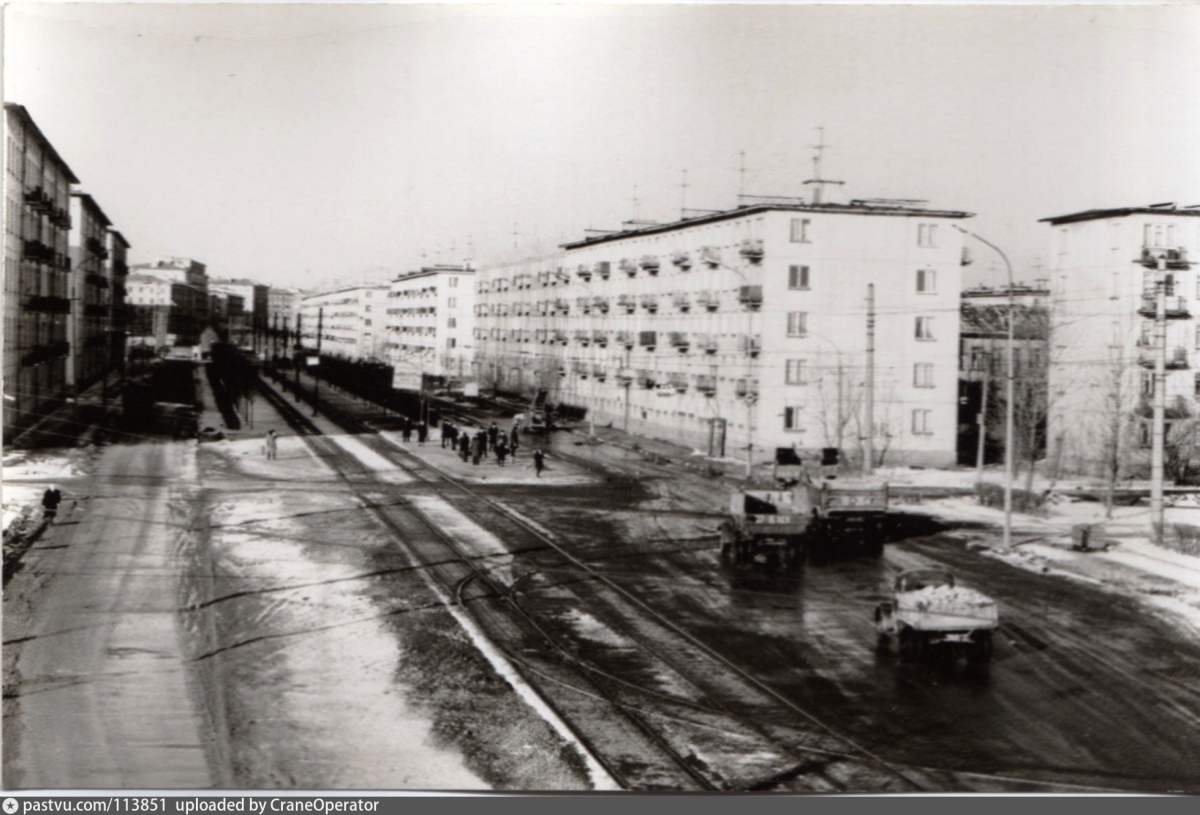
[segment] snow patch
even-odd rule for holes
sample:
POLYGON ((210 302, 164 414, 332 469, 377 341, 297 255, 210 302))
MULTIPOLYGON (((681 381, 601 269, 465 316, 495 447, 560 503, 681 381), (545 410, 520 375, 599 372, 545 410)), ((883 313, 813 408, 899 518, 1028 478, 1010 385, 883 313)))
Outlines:
POLYGON ((411 483, 414 479, 409 473, 368 447, 360 440, 354 436, 338 435, 328 436, 336 444, 356 459, 366 468, 382 480, 394 484, 411 483))

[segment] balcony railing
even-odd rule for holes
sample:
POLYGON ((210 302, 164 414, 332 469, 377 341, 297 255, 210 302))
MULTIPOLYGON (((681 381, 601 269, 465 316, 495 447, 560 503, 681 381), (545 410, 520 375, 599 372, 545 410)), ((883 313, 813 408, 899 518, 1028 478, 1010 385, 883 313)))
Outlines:
POLYGON ((601 331, 594 331, 592 334, 592 340, 598 347, 606 347, 608 343, 608 336, 607 332, 601 331))
POLYGON ((641 299, 641 305, 648 313, 656 313, 658 309, 658 302, 657 297, 650 295, 644 295, 641 299))
POLYGON ((739 288, 739 302, 748 310, 757 310, 762 307, 763 299, 763 287, 760 285, 744 285, 739 288))
POLYGON ((680 312, 686 313, 690 311, 691 305, 689 297, 685 294, 681 294, 674 296, 673 303, 680 312))
MULTIPOLYGON (((1182 370, 1190 368, 1187 349, 1183 347, 1176 347, 1168 352, 1165 361, 1165 370, 1182 370)), ((1154 349, 1147 349, 1139 352, 1138 363, 1144 367, 1155 368, 1158 352, 1154 349)))
POLYGON ((742 352, 752 357, 757 357, 761 350, 761 341, 758 336, 742 335, 740 339, 740 347, 742 352))
POLYGON ((690 346, 690 340, 686 332, 671 332, 669 339, 669 343, 672 347, 676 348, 681 352, 687 352, 690 346))
POLYGON ((672 258, 672 263, 684 271, 690 270, 692 262, 688 252, 676 252, 672 258))
POLYGON ((651 256, 643 256, 640 261, 641 268, 646 271, 649 275, 653 276, 658 274, 660 267, 660 262, 658 258, 651 256))
POLYGON ((29 311, 49 313, 59 313, 64 314, 70 312, 70 302, 68 298, 63 297, 35 295, 27 300, 25 304, 25 310, 29 311))
POLYGON ((710 291, 705 290, 698 293, 695 298, 696 304, 703 307, 710 312, 718 311, 720 302, 719 297, 710 291))
POLYGON ((631 278, 636 277, 638 270, 637 263, 630 259, 622 259, 619 263, 619 268, 631 278))
MULTIPOLYGON (((1190 316, 1185 298, 1178 296, 1167 296, 1165 300, 1165 318, 1170 319, 1185 319, 1190 316)), ((1156 318, 1156 297, 1143 295, 1141 305, 1137 312, 1141 315, 1150 318, 1156 318)))
POLYGON ((1190 264, 1188 260, 1186 248, 1173 248, 1143 247, 1139 258, 1134 261, 1148 268, 1157 268, 1159 256, 1164 259, 1166 268, 1174 270, 1190 268, 1190 264))
POLYGON ((752 264, 757 264, 761 262, 764 256, 763 240, 760 238, 749 238, 742 241, 740 249, 740 255, 752 264))
POLYGON ((696 390, 707 396, 712 396, 716 393, 717 387, 716 377, 711 375, 696 375, 696 390))
POLYGON ((641 331, 639 334, 639 346, 649 351, 654 351, 657 345, 657 331, 641 331))
POLYGON ((611 263, 608 261, 600 261, 595 263, 594 268, 597 275, 603 280, 608 280, 611 275, 611 263))

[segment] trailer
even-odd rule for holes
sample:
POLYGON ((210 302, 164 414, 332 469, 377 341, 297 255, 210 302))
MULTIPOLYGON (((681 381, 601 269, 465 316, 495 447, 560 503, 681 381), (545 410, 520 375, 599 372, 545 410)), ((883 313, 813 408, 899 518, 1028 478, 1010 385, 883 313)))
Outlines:
POLYGON ((879 604, 875 610, 877 643, 880 648, 887 648, 891 639, 896 638, 901 658, 917 660, 932 648, 946 649, 954 648, 964 652, 970 664, 985 664, 991 660, 993 633, 999 626, 998 608, 995 600, 973 589, 957 586, 953 575, 944 569, 923 569, 904 571, 895 578, 893 599, 879 604))

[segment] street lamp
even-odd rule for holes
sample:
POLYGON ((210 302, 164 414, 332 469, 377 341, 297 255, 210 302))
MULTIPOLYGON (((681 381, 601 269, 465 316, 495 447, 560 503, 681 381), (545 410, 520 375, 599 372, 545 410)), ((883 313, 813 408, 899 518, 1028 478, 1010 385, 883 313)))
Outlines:
MULTIPOLYGON (((749 388, 753 378, 750 374, 753 372, 753 318, 754 310, 749 303, 747 309, 748 324, 746 337, 748 358, 747 369, 747 392, 745 398, 747 409, 747 447, 746 476, 748 480, 753 474, 753 417, 754 405, 757 400, 757 394, 749 388)), ((736 273, 748 289, 752 284, 741 270, 724 263, 712 255, 704 255, 700 260, 713 268, 719 267, 736 273)))
POLYGON ((1014 333, 1015 309, 1012 268, 1006 254, 995 245, 978 235, 955 224, 950 225, 964 234, 974 238, 998 253, 1005 264, 1008 282, 1008 314, 1006 360, 1006 389, 1004 507, 1003 545, 1006 549, 1011 547, 1012 533, 1012 489, 1014 462, 1014 333))

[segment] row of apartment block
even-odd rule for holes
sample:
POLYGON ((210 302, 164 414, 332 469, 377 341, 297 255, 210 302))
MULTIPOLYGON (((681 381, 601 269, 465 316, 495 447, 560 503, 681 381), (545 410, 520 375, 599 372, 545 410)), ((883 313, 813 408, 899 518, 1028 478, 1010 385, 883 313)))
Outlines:
POLYGON ((71 189, 80 182, 23 106, 5 103, 5 224, 4 307, 4 438, 8 440, 62 403, 65 397, 89 386, 123 360, 125 344, 125 305, 128 241, 114 227, 93 196, 71 189))

